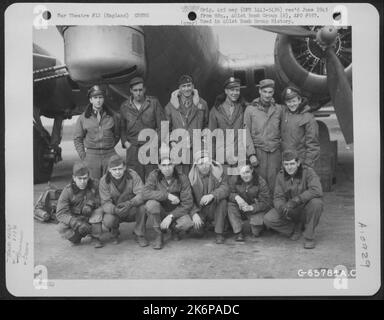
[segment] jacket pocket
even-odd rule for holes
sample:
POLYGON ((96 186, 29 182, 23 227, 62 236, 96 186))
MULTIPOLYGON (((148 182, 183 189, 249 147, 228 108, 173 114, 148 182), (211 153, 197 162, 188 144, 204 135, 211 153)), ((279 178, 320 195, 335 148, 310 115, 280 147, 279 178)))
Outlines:
POLYGON ((156 117, 155 113, 154 108, 149 108, 148 110, 144 111, 142 115, 141 116, 141 121, 145 128, 155 128, 156 126, 156 117))

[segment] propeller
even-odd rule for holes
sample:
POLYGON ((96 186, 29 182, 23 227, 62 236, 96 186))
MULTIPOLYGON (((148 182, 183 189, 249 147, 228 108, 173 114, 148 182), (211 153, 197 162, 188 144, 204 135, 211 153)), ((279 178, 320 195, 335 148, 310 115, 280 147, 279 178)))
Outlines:
POLYGON ((353 142, 353 121, 352 98, 352 90, 348 80, 345 74, 343 66, 336 55, 332 47, 328 47, 326 50, 326 57, 327 79, 328 88, 330 93, 331 99, 335 107, 335 111, 347 145, 353 142))
POLYGON ((325 26, 317 31, 311 30, 298 26, 285 26, 281 27, 277 26, 257 26, 256 28, 275 33, 294 37, 315 38, 320 47, 324 50, 326 63, 327 77, 327 83, 328 89, 340 126, 342 132, 344 136, 346 143, 349 144, 353 142, 353 121, 352 98, 352 90, 342 64, 336 54, 334 46, 338 35, 338 29, 332 26, 325 26))

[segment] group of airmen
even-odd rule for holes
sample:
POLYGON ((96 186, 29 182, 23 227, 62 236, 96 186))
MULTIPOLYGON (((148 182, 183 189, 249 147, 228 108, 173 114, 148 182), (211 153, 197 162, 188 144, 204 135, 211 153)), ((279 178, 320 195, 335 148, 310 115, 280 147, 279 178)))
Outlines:
MULTIPOLYGON (((315 230, 323 210, 322 190, 320 180, 313 167, 320 154, 317 123, 305 99, 297 87, 287 87, 282 94, 283 106, 274 101, 275 82, 270 79, 264 79, 257 85, 260 97, 248 104, 240 95, 240 80, 232 77, 224 82, 224 92, 216 98, 214 105, 210 110, 205 100, 200 97, 191 76, 185 74, 179 78, 178 89, 171 94, 169 103, 163 108, 157 98, 146 95, 145 81, 138 76, 129 82, 131 96, 121 106, 119 115, 105 105, 105 90, 96 84, 88 91, 89 105, 77 120, 74 136, 74 144, 80 159, 73 166, 72 181, 63 190, 58 202, 56 215, 59 222, 59 232, 73 244, 80 244, 82 238, 88 236, 92 238, 96 248, 104 247, 105 242, 103 234, 108 231, 112 243, 118 244, 120 237, 119 225, 124 222, 135 222, 134 235, 137 242, 142 248, 149 245, 146 235, 147 218, 156 235, 152 244, 154 249, 162 249, 165 233, 170 233, 172 239, 179 240, 187 235, 204 238, 209 230, 214 230, 216 244, 225 243, 225 235, 231 228, 236 241, 245 241, 243 226, 245 220, 249 220, 251 236, 259 237, 265 228, 272 229, 295 241, 304 236, 303 247, 310 250, 315 247, 315 230), (233 143, 237 144, 236 132, 240 129, 246 129, 250 137, 246 142, 247 162, 239 166, 239 174, 231 177, 226 169, 233 164, 216 162, 214 155, 203 148, 192 154, 192 147, 189 151, 191 162, 176 165, 169 152, 159 152, 157 164, 140 164, 138 153, 144 143, 138 137, 141 130, 148 128, 160 131, 162 121, 168 121, 170 130, 184 129, 191 133, 195 129, 234 129, 235 135, 233 143), (115 152, 115 146, 120 140, 127 156, 123 159, 115 152)), ((177 142, 171 140, 170 147, 177 142)))

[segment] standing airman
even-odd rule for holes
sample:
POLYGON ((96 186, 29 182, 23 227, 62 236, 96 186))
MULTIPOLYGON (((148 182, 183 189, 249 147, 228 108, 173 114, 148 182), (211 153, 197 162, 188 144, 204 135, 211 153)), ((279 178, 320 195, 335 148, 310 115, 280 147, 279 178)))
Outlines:
POLYGON ((76 123, 74 137, 74 144, 81 160, 85 161, 90 171, 90 176, 95 179, 99 180, 106 171, 109 158, 116 153, 114 148, 120 138, 120 123, 118 115, 111 110, 105 103, 105 91, 100 85, 95 85, 88 90, 88 95, 90 103, 86 108, 84 113, 80 115, 76 123))

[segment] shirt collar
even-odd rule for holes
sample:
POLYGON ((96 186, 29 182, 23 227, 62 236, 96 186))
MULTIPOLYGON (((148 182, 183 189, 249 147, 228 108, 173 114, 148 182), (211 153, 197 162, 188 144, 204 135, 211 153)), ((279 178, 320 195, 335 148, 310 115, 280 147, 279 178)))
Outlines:
POLYGON ((285 170, 286 169, 282 169, 284 170, 284 176, 286 180, 289 180, 290 178, 295 179, 293 178, 297 178, 301 180, 303 171, 303 168, 301 164, 300 165, 294 175, 292 175, 292 176, 288 174, 285 170))
MULTIPOLYGON (((98 111, 97 113, 97 109, 96 111, 92 106, 92 111, 94 115, 97 115, 98 111)), ((100 115, 102 115, 104 110, 103 107, 100 109, 100 115)))

